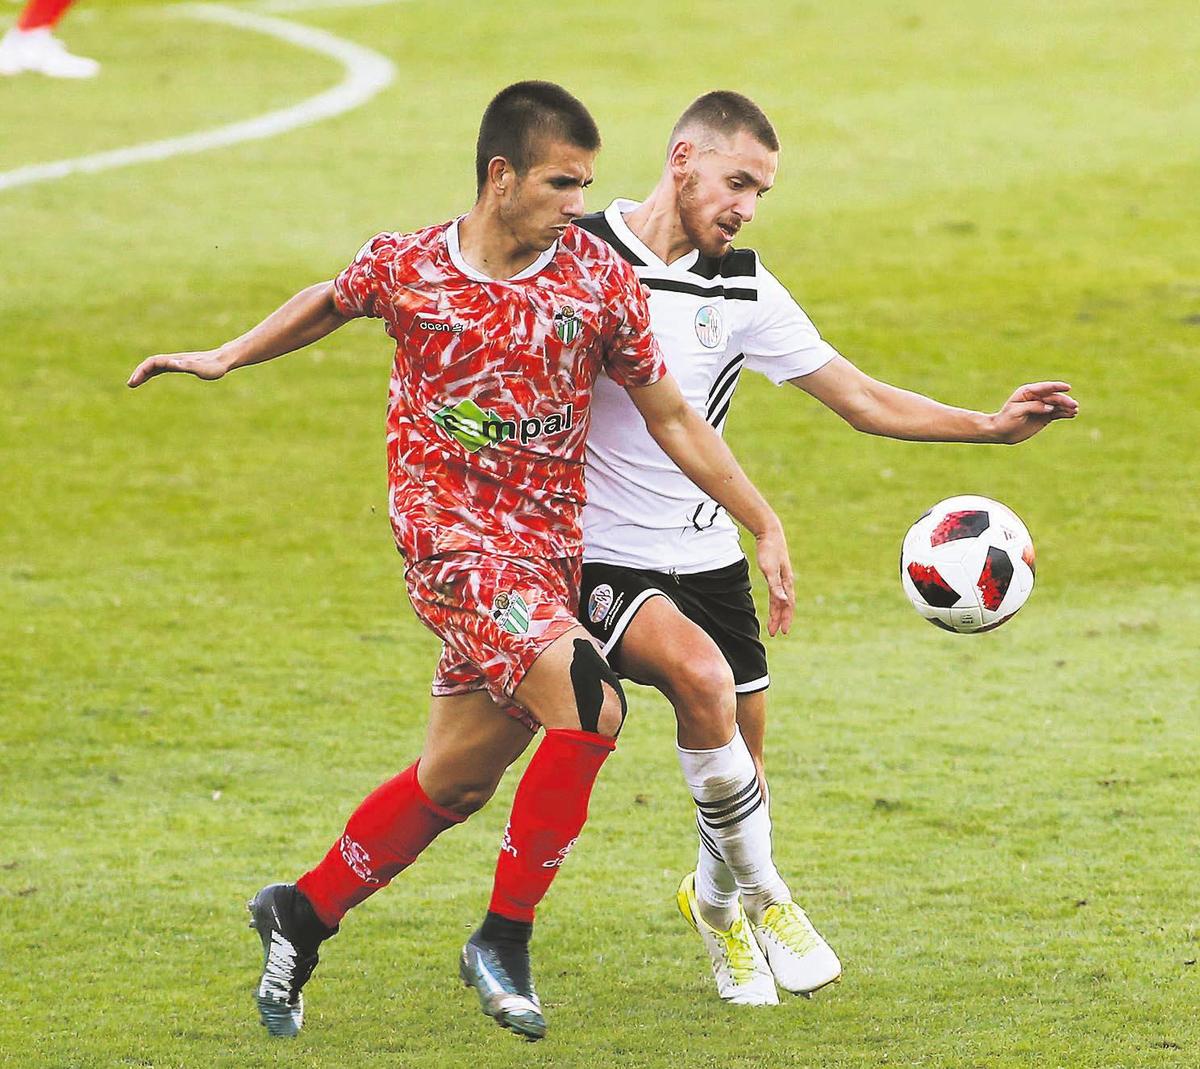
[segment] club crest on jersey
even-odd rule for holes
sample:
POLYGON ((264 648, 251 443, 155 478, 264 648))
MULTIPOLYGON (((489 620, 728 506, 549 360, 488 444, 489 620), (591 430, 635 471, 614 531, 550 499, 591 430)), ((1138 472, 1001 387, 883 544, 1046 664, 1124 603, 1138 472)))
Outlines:
POLYGON ((716 348, 720 345, 724 335, 724 326, 722 314, 716 306, 710 305, 704 305, 697 311, 694 322, 697 339, 707 348, 716 348))
POLYGON ((581 328, 581 320, 574 308, 568 305, 561 308, 555 312, 553 321, 556 336, 564 344, 570 345, 579 335, 581 328))
POLYGON ((500 591, 493 598, 490 613, 494 621, 504 630, 515 635, 528 633, 530 618, 529 609, 519 593, 500 591))
POLYGON ((600 584, 591 593, 588 603, 588 616, 591 622, 598 623, 605 617, 612 605, 614 596, 613 588, 608 584, 600 584))

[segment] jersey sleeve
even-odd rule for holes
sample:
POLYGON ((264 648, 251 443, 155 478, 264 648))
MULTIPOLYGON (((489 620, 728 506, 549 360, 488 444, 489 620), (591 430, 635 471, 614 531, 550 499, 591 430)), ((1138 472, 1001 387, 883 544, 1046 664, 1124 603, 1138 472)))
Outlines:
POLYGON ((391 233, 380 233, 366 242, 353 260, 334 280, 334 301, 339 313, 347 318, 366 317, 380 318, 383 313, 376 308, 380 296, 390 288, 391 270, 398 245, 398 235, 391 233))
POLYGON ((777 385, 817 370, 838 355, 837 351, 822 339, 816 328, 785 287, 759 261, 758 272, 760 277, 755 314, 739 344, 746 357, 746 366, 762 374, 777 385))
POLYGON ((615 254, 605 296, 612 319, 607 339, 604 366, 607 376, 622 387, 642 387, 652 385, 666 374, 666 366, 657 342, 651 332, 649 307, 645 289, 630 266, 615 254))

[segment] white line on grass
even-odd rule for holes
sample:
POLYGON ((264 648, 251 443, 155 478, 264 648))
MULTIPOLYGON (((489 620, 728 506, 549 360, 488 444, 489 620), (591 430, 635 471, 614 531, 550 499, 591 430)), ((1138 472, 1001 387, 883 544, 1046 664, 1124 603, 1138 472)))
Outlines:
POLYGON ((0 174, 0 191, 81 173, 91 173, 215 149, 247 141, 268 138, 345 112, 364 104, 393 81, 396 73, 394 65, 381 54, 318 29, 280 19, 215 4, 187 4, 175 9, 186 16, 259 32, 340 61, 347 75, 337 86, 299 103, 246 120, 187 135, 72 158, 21 167, 0 174))
POLYGON ((255 0, 249 5, 252 10, 270 13, 287 13, 333 9, 381 6, 398 2, 400 0, 255 0))

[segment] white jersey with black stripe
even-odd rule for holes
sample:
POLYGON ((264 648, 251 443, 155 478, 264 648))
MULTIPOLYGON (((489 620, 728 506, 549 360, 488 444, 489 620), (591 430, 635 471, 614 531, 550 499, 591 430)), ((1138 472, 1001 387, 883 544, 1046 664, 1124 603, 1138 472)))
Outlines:
MULTIPOLYGON (((626 225, 623 216, 639 206, 634 201, 616 200, 603 212, 581 218, 576 224, 607 240, 630 263, 649 292, 651 325, 668 367, 688 402, 722 434, 741 372, 745 367, 761 373, 777 385, 816 370, 836 355, 783 285, 766 270, 753 250, 733 249, 717 260, 695 251, 668 265, 647 248, 626 225)), ((742 557, 736 527, 727 515, 677 468, 650 436, 625 390, 603 375, 595 382, 586 457, 587 503, 582 514, 586 561, 689 574, 727 566, 742 557)))

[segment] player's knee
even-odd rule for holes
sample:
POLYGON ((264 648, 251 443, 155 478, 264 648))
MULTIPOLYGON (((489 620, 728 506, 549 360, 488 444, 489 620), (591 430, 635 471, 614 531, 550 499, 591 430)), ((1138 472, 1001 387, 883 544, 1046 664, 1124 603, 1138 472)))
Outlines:
POLYGON ((617 737, 623 725, 627 711, 626 700, 619 681, 614 675, 613 683, 605 688, 605 699, 598 718, 596 729, 597 733, 613 738, 617 737))
POLYGON ((439 805, 463 816, 468 816, 483 808, 495 792, 498 783, 488 781, 459 782, 445 787, 439 793, 439 797, 435 799, 439 805))
POLYGON ((691 738, 727 739, 732 736, 736 720, 736 698, 732 671, 723 656, 701 657, 678 661, 665 676, 661 687, 672 703, 681 732, 691 738))
POLYGON ((679 703, 700 711, 705 715, 732 718, 736 712, 736 702, 734 677, 728 662, 719 654, 684 659, 674 665, 670 674, 670 690, 679 703))
POLYGON ((627 710, 627 703, 619 678, 593 644, 581 639, 576 639, 570 673, 581 729, 616 738, 623 724, 627 710))

